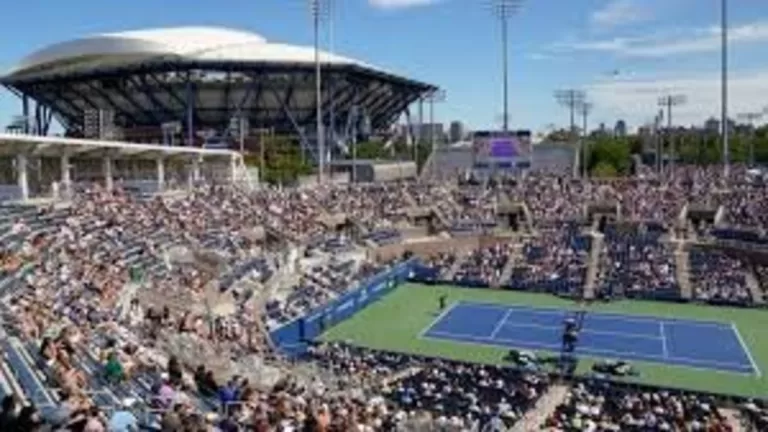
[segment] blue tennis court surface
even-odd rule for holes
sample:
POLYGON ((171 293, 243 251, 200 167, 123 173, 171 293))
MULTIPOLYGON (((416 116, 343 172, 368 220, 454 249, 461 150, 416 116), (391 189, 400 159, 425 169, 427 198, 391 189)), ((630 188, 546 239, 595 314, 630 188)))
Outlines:
MULTIPOLYGON (((667 319, 616 314, 589 312, 585 318, 575 354, 624 360, 647 361, 691 367, 747 374, 761 374, 736 328, 733 324, 689 320, 667 319)), ((562 339, 563 321, 568 316, 573 316, 573 311, 514 306, 458 302, 449 307, 422 333, 422 337, 522 349, 544 350, 560 352, 562 339)))

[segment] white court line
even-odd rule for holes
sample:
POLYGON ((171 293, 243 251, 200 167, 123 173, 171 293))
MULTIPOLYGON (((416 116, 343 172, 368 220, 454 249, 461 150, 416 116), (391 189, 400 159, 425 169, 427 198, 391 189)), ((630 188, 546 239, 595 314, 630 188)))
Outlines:
POLYGON ((419 335, 419 337, 423 337, 427 333, 446 316, 455 308, 462 302, 455 302, 450 305, 438 314, 430 323, 419 335))
POLYGON ((659 321, 659 325, 660 335, 662 342, 662 353, 664 359, 668 358, 668 350, 666 334, 664 321, 659 321))
MULTIPOLYGON (((682 364, 669 363, 678 359, 679 362, 703 365, 701 368, 705 370, 739 374, 751 376, 755 374, 730 370, 715 369, 717 366, 727 368, 736 368, 743 367, 743 364, 708 360, 704 360, 675 356, 664 359, 659 356, 651 355, 629 351, 618 351, 607 349, 578 346, 577 353, 588 355, 604 357, 605 354, 614 356, 619 359, 623 358, 630 360, 651 361, 665 364, 669 366, 696 368, 687 364, 682 364), (634 360, 630 357, 636 357, 634 360)), ((427 336, 424 338, 431 339, 450 340, 454 342, 462 342, 460 338, 470 339, 470 343, 485 342, 490 345, 499 347, 499 344, 493 342, 503 342, 520 346, 535 349, 537 348, 552 351, 560 350, 561 345, 542 342, 500 338, 491 339, 487 337, 482 337, 458 334, 449 332, 434 331, 429 333, 438 337, 427 336)))
MULTIPOLYGON (((661 363, 667 366, 680 367, 713 373, 733 374, 749 376, 754 376, 754 372, 743 372, 735 370, 730 370, 718 369, 712 366, 733 367, 742 365, 727 364, 723 364, 719 362, 704 362, 697 360, 678 357, 669 358, 665 361, 659 358, 640 354, 626 353, 615 354, 618 355, 623 354, 627 360, 656 362, 661 363), (702 366, 694 366, 690 364, 678 363, 671 363, 670 361, 679 360, 683 362, 696 363, 706 363, 702 366), (638 357, 636 358, 628 358, 627 355, 638 357), (708 368, 706 364, 710 364, 708 368)), ((458 344, 471 346, 479 344, 498 348, 500 344, 487 339, 457 334, 453 334, 449 332, 432 332, 435 336, 428 336, 420 337, 420 339, 448 341, 458 344), (458 337, 467 338, 468 340, 455 339, 458 337)), ((512 344, 518 344, 517 347, 531 349, 540 349, 550 351, 558 351, 561 347, 558 345, 535 342, 527 342, 516 340, 504 340, 496 339, 496 341, 500 341, 508 342, 512 344)), ((597 350, 588 350, 581 353, 589 357, 605 359, 605 355, 597 353, 597 350)))
MULTIPOLYGON (((710 327, 727 328, 729 323, 683 318, 675 318, 660 316, 656 316, 625 314, 614 312, 607 312, 596 310, 588 310, 587 317, 594 319, 613 319, 630 323, 644 323, 651 324, 662 320, 669 323, 684 324, 694 327, 710 327)), ((498 304, 477 302, 460 301, 464 306, 469 307, 496 309, 505 309, 512 308, 534 314, 545 315, 557 315, 561 316, 578 310, 564 307, 561 309, 550 307, 540 307, 518 304, 498 304)))
POLYGON ((748 347, 743 339, 737 326, 732 321, 731 328, 745 353, 746 354, 755 374, 759 377, 761 377, 761 371, 754 359, 748 347))
MULTIPOLYGON (((634 339, 644 339, 648 340, 659 341, 661 338, 657 336, 638 334, 619 332, 595 330, 584 329, 579 333, 584 334, 604 335, 609 336, 622 337, 634 339)), ((563 331, 561 327, 543 325, 532 323, 525 323, 507 322, 505 327, 534 328, 552 330, 559 332, 563 331)))
POLYGON ((511 308, 507 310, 507 311, 503 316, 500 321, 496 324, 489 337, 490 339, 494 339, 499 331, 503 328, 511 314, 515 311, 511 308))

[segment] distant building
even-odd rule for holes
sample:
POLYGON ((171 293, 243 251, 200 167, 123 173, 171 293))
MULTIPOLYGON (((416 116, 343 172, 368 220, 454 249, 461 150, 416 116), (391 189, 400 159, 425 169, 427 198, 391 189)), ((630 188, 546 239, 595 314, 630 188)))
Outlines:
MULTIPOLYGON (((715 133, 721 133, 721 123, 719 119, 713 118, 709 118, 704 124, 704 128, 706 132, 715 133)), ((736 122, 730 118, 728 121, 728 128, 729 132, 733 133, 736 128, 736 122)))
POLYGON ((449 128, 449 142, 457 142, 462 141, 465 137, 466 132, 463 123, 460 121, 451 121, 449 128))
POLYGON ((652 135, 653 131, 653 126, 649 125, 644 125, 638 128, 638 135, 642 137, 644 137, 652 135))
POLYGON ((596 137, 604 137, 612 135, 612 131, 610 131, 607 127, 605 123, 600 123, 599 127, 591 132, 589 136, 596 137))
POLYGON ((616 124, 614 128, 614 135, 617 137, 625 137, 627 134, 627 126, 625 121, 621 119, 616 122, 616 124))
POLYGON ((704 124, 704 129, 708 132, 712 132, 716 133, 720 131, 720 121, 714 118, 709 118, 704 124))
POLYGON ((444 141, 445 137, 444 125, 441 123, 424 123, 420 125, 414 125, 414 134, 416 138, 422 141, 426 142, 430 142, 432 139, 433 133, 436 141, 444 141))

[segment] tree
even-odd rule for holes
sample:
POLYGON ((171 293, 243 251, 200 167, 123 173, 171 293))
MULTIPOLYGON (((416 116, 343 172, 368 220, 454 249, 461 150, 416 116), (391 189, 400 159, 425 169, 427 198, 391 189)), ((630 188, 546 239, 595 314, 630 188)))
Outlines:
MULTIPOLYGON (((391 151, 385 148, 385 143, 380 141, 366 141, 361 143, 353 144, 357 146, 356 155, 357 159, 385 159, 391 157, 391 151)), ((347 157, 352 158, 352 148, 347 157)))
POLYGON ((629 173, 631 165, 630 140, 625 137, 607 137, 596 137, 598 138, 587 142, 588 150, 587 157, 588 159, 587 164, 588 170, 595 175, 595 170, 599 170, 600 174, 625 175, 629 173))
POLYGON ((601 162, 591 168, 590 172, 591 176, 595 177, 610 178, 617 177, 618 173, 614 166, 606 162, 601 162))
MULTIPOLYGON (((294 182, 301 176, 311 174, 313 170, 312 164, 302 158, 301 148, 297 140, 286 136, 272 136, 264 138, 264 171, 262 174, 264 181, 271 184, 289 184, 294 182)), ((245 165, 259 167, 261 160, 261 154, 248 154, 245 158, 245 165)))

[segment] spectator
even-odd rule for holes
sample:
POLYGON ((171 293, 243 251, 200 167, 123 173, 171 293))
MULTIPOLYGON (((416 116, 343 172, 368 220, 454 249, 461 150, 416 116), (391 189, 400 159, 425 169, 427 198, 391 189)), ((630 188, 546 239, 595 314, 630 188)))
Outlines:
POLYGON ((136 401, 130 398, 126 398, 121 403, 121 409, 115 410, 110 417, 108 423, 108 428, 110 432, 136 432, 139 430, 137 418, 131 411, 136 401))

